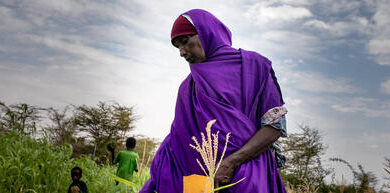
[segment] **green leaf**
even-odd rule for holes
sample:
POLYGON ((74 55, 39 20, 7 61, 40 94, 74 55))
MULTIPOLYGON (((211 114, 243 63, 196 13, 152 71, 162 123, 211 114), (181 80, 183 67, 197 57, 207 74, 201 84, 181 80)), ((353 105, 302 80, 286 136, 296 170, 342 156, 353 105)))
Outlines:
POLYGON ((138 186, 134 183, 129 181, 114 175, 111 175, 114 179, 120 182, 130 186, 134 187, 138 186))
POLYGON ((236 182, 231 184, 227 185, 214 189, 214 191, 217 191, 231 187, 239 183, 245 179, 247 177, 245 177, 236 182))

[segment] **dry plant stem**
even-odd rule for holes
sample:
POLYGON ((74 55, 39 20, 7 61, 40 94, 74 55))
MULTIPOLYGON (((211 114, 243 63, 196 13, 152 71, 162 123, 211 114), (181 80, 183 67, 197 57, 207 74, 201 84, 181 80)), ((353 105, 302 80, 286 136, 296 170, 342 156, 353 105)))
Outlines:
POLYGON ((218 163, 217 164, 218 148, 218 139, 219 131, 216 132, 218 133, 212 134, 211 131, 211 127, 216 121, 217 120, 212 120, 210 121, 209 121, 206 128, 207 139, 206 141, 206 136, 202 133, 201 132, 202 144, 200 145, 197 140, 196 137, 192 137, 193 142, 194 140, 195 145, 190 144, 190 147, 194 149, 200 154, 205 166, 206 166, 207 170, 207 172, 201 163, 198 159, 196 160, 198 164, 201 168, 202 170, 209 179, 206 185, 206 191, 207 189, 207 184, 210 183, 211 189, 213 193, 214 191, 214 179, 220 165, 223 159, 227 146, 230 135, 230 133, 227 134, 226 139, 225 145, 220 159, 218 163))
MULTIPOLYGON (((204 161, 206 166, 209 172, 209 168, 208 167, 209 165, 207 161, 207 155, 204 154, 206 154, 204 148, 200 148, 200 146, 195 137, 192 138, 196 145, 197 146, 193 146, 191 143, 190 146, 191 147, 197 151, 201 156, 203 161, 204 161)), ((207 176, 209 175, 205 172, 205 173, 207 176)), ((201 166, 202 168, 204 167, 202 166, 201 166)), ((202 147, 204 147, 203 145, 202 147)))
MULTIPOLYGON (((144 146, 142 158, 142 161, 139 165, 138 163, 139 168, 138 177, 140 177, 144 166, 144 161, 146 149, 146 139, 144 142, 144 146)), ((146 164, 147 166, 147 163, 146 164)))
POLYGON ((339 187, 340 190, 340 193, 343 193, 344 191, 345 182, 344 175, 342 175, 342 180, 340 185, 340 189, 339 187))
MULTIPOLYGON (((210 176, 211 190, 214 190, 214 176, 215 164, 213 156, 213 151, 211 135, 211 127, 215 122, 215 120, 211 120, 207 125, 206 129, 208 140, 207 144, 208 146, 207 150, 208 150, 209 159, 210 167, 209 174, 210 176)), ((214 149, 214 151, 218 151, 216 150, 214 149)))
POLYGON ((214 144, 213 143, 214 150, 214 158, 213 162, 216 163, 217 156, 218 150, 218 136, 219 132, 218 130, 216 134, 213 134, 214 142, 213 140, 214 144))
POLYGON ((203 166, 197 158, 196 160, 198 164, 201 168, 203 172, 204 172, 207 177, 208 175, 203 166))
POLYGON ((225 154, 229 138, 230 138, 230 134, 229 132, 226 136, 226 140, 224 148, 219 162, 216 168, 215 173, 215 175, 220 166, 223 160, 223 158, 225 154))
POLYGON ((148 157, 147 161, 145 165, 147 166, 149 163, 150 159, 150 155, 148 155, 148 157))

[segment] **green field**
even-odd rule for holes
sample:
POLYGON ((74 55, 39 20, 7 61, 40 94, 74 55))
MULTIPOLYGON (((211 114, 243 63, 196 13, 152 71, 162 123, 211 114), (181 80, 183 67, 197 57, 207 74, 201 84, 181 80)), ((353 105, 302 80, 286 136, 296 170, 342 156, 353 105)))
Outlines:
POLYGON ((149 177, 149 169, 145 168, 141 170, 141 174, 136 174, 133 181, 139 187, 127 187, 122 184, 116 186, 114 181, 111 176, 115 173, 116 167, 108 164, 100 165, 90 158, 85 156, 80 158, 71 158, 72 153, 72 149, 71 145, 58 146, 54 146, 42 139, 37 140, 25 135, 20 135, 14 132, 0 134, 0 180, 0 192, 35 192, 40 193, 67 192, 68 187, 71 183, 70 170, 77 165, 83 169, 83 175, 82 180, 86 182, 89 192, 137 192, 149 177))

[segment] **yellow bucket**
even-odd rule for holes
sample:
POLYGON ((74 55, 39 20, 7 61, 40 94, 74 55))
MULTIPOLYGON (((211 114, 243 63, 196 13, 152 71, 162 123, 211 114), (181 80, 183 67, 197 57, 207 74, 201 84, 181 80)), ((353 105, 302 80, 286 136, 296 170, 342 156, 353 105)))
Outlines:
POLYGON ((192 175, 183 177, 183 193, 211 193, 211 187, 209 178, 207 176, 203 176, 194 174, 192 175))

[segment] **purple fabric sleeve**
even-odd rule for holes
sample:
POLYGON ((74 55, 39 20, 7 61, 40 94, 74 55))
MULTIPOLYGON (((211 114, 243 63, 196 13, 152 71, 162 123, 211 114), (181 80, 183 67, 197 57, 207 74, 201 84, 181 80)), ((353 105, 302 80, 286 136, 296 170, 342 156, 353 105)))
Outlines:
POLYGON ((283 106, 283 101, 281 97, 281 94, 277 86, 276 78, 273 78, 271 74, 269 74, 267 79, 266 80, 264 88, 265 91, 261 93, 260 100, 262 101, 260 104, 261 108, 260 106, 261 111, 260 116, 261 117, 267 112, 271 109, 275 107, 283 106))

